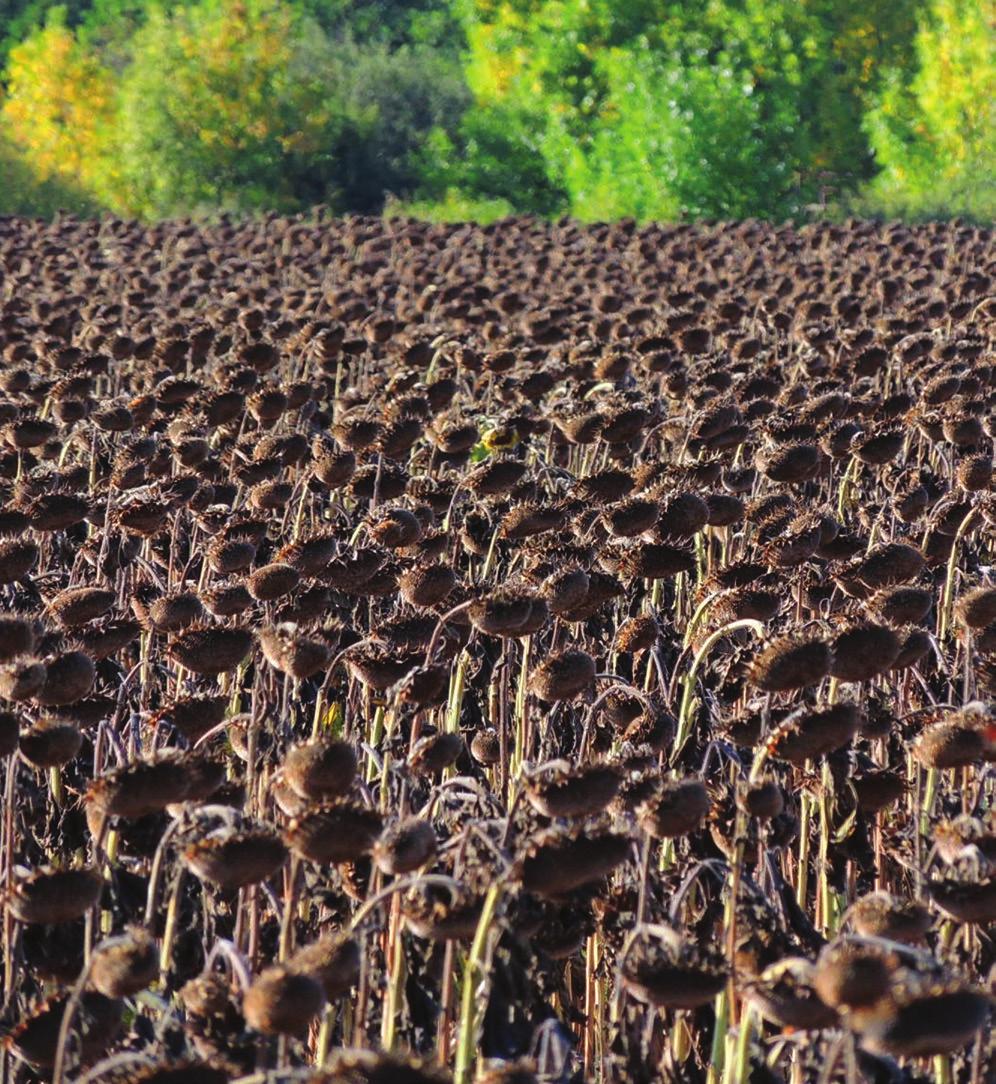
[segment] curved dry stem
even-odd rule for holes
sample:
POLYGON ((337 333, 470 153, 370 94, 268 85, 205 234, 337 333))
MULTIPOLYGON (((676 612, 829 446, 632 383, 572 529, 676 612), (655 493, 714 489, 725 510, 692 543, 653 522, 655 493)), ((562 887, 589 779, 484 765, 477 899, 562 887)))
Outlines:
POLYGON ((685 677, 672 762, 679 756, 682 748, 689 735, 691 724, 691 710, 694 697, 695 683, 698 671, 712 647, 728 634, 742 628, 751 630, 759 637, 764 635, 764 625, 759 621, 752 619, 741 619, 727 624, 710 634, 694 656, 691 666, 685 677))
POLYGON ((446 623, 453 617, 467 610, 476 600, 470 599, 455 606, 441 616, 437 622, 427 648, 424 661, 425 666, 430 665, 438 642, 446 623))
POLYGON ((420 875, 416 874, 391 883, 364 903, 352 918, 349 929, 355 931, 374 909, 397 892, 405 891, 419 884, 435 884, 446 888, 455 893, 460 891, 460 884, 452 878, 441 874, 430 874, 420 875))
POLYGON ((939 642, 943 642, 950 628, 953 605, 954 582, 961 542, 981 510, 976 506, 967 513, 959 525, 953 540, 951 550, 947 564, 945 581, 938 616, 938 629, 937 638, 939 642))

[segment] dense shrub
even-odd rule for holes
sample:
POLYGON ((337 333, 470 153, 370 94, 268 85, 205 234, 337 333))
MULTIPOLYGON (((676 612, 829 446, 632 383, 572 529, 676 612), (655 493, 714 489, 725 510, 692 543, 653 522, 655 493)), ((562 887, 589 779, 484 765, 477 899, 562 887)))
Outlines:
POLYGON ((514 106, 531 115, 548 171, 569 193, 572 210, 588 219, 630 214, 638 217, 784 215, 798 213, 817 197, 828 176, 846 188, 871 173, 872 158, 861 124, 862 105, 873 85, 872 74, 883 60, 900 61, 910 25, 907 0, 871 0, 861 5, 848 0, 801 5, 794 0, 741 0, 677 4, 656 0, 619 3, 561 0, 495 5, 483 0, 468 8, 469 78, 481 107, 514 106))
POLYGON ((471 99, 457 61, 444 53, 427 47, 406 45, 393 51, 378 43, 362 44, 347 40, 330 48, 330 60, 338 74, 338 95, 347 129, 335 171, 340 202, 350 209, 365 212, 379 212, 386 195, 400 196, 414 192, 423 182, 424 155, 421 151, 430 132, 436 131, 445 139, 456 127, 471 99))
POLYGON ((465 113, 455 134, 439 128, 433 131, 420 154, 422 186, 425 195, 443 200, 452 210, 461 200, 495 206, 507 205, 515 209, 546 216, 558 214, 570 208, 569 195, 559 179, 551 175, 535 125, 535 117, 527 110, 505 105, 473 106, 465 113))
POLYGON ((29 165, 20 151, 4 137, 0 136, 0 182, 2 189, 0 200, 0 213, 51 218, 59 211, 87 214, 92 214, 99 210, 98 205, 72 185, 68 180, 54 175, 41 179, 29 165))

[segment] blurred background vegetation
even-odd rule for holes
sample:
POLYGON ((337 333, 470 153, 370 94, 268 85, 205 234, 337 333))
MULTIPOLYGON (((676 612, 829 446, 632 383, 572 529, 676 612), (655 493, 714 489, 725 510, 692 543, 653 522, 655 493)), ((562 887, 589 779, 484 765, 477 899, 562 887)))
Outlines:
POLYGON ((410 213, 432 218, 489 220, 515 212, 586 219, 773 218, 860 213, 912 219, 959 215, 985 221, 996 219, 996 0, 255 0, 63 0, 0 0, 0 214, 115 213, 147 219, 220 211, 299 211, 321 202, 337 212, 410 213))

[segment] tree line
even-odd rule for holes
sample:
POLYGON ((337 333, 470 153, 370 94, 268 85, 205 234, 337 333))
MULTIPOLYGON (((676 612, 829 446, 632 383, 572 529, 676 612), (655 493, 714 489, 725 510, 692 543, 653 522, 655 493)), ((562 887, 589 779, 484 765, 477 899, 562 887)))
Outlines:
POLYGON ((515 0, 67 0, 0 0, 0 213, 111 212, 146 219, 216 212, 297 212, 322 203, 337 212, 394 213, 487 220, 513 213, 600 219, 772 218, 858 213, 917 218, 962 215, 985 221, 996 219, 996 0, 515 0))

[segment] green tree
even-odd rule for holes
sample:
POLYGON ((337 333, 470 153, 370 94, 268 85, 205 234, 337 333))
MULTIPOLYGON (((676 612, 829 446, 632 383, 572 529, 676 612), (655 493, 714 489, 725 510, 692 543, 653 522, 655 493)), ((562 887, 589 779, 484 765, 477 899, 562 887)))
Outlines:
MULTIPOLYGON (((455 131, 436 128, 419 151, 419 191, 424 200, 441 202, 448 209, 477 206, 502 207, 504 213, 516 210, 544 216, 557 215, 569 209, 568 193, 561 183, 553 177, 539 140, 540 133, 533 115, 513 105, 495 103, 472 106, 460 117, 455 131)), ((454 217, 445 209, 443 217, 454 217)))
POLYGON ((88 0, 0 0, 0 71, 5 66, 11 49, 37 29, 45 25, 53 14, 60 23, 72 29, 79 25, 91 6, 88 0))
POLYGON ((52 176, 41 179, 26 161, 20 151, 4 136, 0 133, 0 214, 51 218, 58 210, 86 215, 96 213, 99 209, 98 205, 66 179, 52 176))
POLYGON ((965 214, 990 221, 996 218, 996 0, 932 0, 922 19, 915 41, 917 65, 910 78, 899 68, 891 70, 876 107, 868 112, 866 124, 881 172, 869 188, 865 207, 912 217, 932 217, 945 214, 965 214))
POLYGON ((393 49, 405 45, 428 45, 455 50, 463 44, 459 23, 450 0, 302 0, 303 9, 333 38, 347 39, 360 44, 376 43, 393 49))
POLYGON ((106 185, 117 207, 152 218, 210 208, 290 210, 329 199, 334 194, 337 144, 344 129, 341 104, 335 99, 335 73, 328 68, 327 44, 320 30, 281 0, 207 0, 169 14, 154 10, 132 40, 129 65, 122 75, 116 134, 116 170, 106 185))
POLYGON ((810 0, 685 0, 463 0, 468 40, 468 80, 481 108, 510 107, 529 120, 553 184, 568 191, 572 209, 588 218, 619 214, 759 214, 778 217, 803 211, 827 183, 851 188, 873 171, 873 159, 859 118, 881 62, 900 63, 911 33, 913 0, 810 0))
POLYGON ((406 198, 423 184, 424 147, 431 131, 446 136, 454 131, 471 100, 456 59, 432 47, 405 45, 393 50, 378 42, 360 44, 348 40, 331 45, 330 60, 338 73, 338 97, 348 136, 342 138, 336 173, 338 191, 344 207, 363 212, 379 212, 387 195, 406 198))

